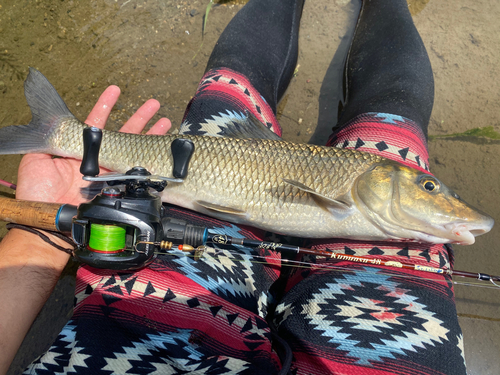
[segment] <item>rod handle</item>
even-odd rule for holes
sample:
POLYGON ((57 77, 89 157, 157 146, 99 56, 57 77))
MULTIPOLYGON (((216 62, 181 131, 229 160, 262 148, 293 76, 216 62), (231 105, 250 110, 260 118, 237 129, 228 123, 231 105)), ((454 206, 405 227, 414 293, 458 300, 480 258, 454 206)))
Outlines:
POLYGON ((59 211, 62 205, 58 203, 53 203, 29 201, 5 198, 0 198, 0 220, 18 224, 25 225, 47 230, 57 231, 56 220, 59 211))

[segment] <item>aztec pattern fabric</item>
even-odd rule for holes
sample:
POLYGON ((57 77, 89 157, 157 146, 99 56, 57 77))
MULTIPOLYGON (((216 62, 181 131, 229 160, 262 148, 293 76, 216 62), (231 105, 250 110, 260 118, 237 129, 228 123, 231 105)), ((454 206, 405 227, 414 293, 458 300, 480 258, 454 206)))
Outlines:
POLYGON ((247 113, 251 113, 277 135, 281 137, 282 131, 271 108, 260 94, 251 84, 245 76, 228 69, 216 69, 206 73, 202 79, 195 95, 188 105, 183 121, 180 127, 180 133, 184 134, 199 135, 224 136, 229 123, 237 123, 247 117, 247 113))
MULTIPOLYGON (((183 253, 161 256, 148 268, 135 272, 117 272, 81 267, 77 277, 74 315, 49 350, 26 370, 27 374, 275 374, 279 372, 297 374, 465 374, 462 337, 456 313, 452 284, 449 277, 386 267, 375 267, 310 256, 297 259, 281 259, 280 254, 264 249, 254 258, 255 251, 241 246, 211 248, 198 260, 183 253), (295 261, 307 262, 291 268, 295 261)), ((226 122, 237 122, 249 112, 278 134, 281 130, 270 108, 245 78, 233 72, 220 69, 206 74, 189 106, 181 128, 182 133, 223 136, 226 122)), ((453 251, 449 246, 391 242, 371 243, 341 240, 308 241, 280 237, 253 229, 240 227, 167 205, 168 215, 211 228, 213 233, 283 242, 295 240, 297 245, 388 260, 400 260, 430 267, 451 268, 453 251)), ((334 144, 376 152, 412 166, 428 169, 426 145, 412 140, 419 136, 409 120, 390 115, 369 113, 355 119, 329 141, 334 144), (378 128, 379 138, 369 135, 369 126, 378 128), (408 134, 408 139, 397 138, 398 133, 408 134)))
POLYGON ((379 155, 388 159, 394 160, 413 168, 429 173, 429 167, 427 145, 426 139, 420 127, 411 120, 401 116, 384 113, 369 112, 358 116, 332 134, 327 143, 328 146, 340 148, 347 148, 379 155))

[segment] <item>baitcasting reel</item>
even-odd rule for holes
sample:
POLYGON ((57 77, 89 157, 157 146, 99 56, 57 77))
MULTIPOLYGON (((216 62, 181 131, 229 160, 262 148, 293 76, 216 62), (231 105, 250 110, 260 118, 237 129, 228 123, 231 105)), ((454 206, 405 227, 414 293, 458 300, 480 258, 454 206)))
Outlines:
POLYGON ((168 182, 182 182, 187 174, 188 164, 195 147, 191 141, 183 139, 174 140, 171 147, 174 163, 173 178, 153 176, 145 168, 135 167, 123 174, 110 174, 99 176, 98 155, 103 132, 97 128, 91 127, 84 130, 84 153, 80 171, 86 181, 103 181, 111 186, 106 187, 91 201, 79 206, 76 216, 72 218, 71 231, 73 239, 77 245, 74 255, 79 260, 94 267, 119 270, 131 270, 145 267, 156 258, 157 249, 169 250, 176 245, 183 250, 188 251, 203 244, 207 235, 207 228, 194 226, 184 221, 164 216, 165 210, 158 195, 150 194, 150 188, 160 193, 166 187, 168 182), (126 185, 122 191, 117 185, 126 185))

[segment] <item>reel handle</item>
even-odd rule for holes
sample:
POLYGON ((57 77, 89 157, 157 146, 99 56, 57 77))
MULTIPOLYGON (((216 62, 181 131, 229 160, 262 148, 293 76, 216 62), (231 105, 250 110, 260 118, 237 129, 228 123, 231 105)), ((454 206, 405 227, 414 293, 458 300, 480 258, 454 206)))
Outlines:
POLYGON ((88 127, 83 130, 83 153, 82 162, 80 168, 80 173, 85 176, 96 176, 100 173, 99 164, 99 152, 101 144, 102 138, 102 130, 98 128, 94 127, 88 127))

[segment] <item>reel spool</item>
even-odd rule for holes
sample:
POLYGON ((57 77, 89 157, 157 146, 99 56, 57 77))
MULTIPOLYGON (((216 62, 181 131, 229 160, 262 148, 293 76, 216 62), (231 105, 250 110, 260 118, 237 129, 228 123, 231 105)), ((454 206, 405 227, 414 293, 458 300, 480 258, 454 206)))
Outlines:
POLYGON ((155 259, 155 246, 147 243, 137 244, 142 241, 151 241, 155 242, 163 239, 162 234, 161 214, 162 208, 160 198, 149 194, 141 198, 132 197, 125 194, 107 194, 107 189, 116 192, 117 188, 105 188, 102 193, 96 196, 91 202, 80 205, 78 211, 77 216, 73 218, 72 227, 72 236, 77 246, 74 255, 80 261, 96 268, 123 270, 129 270, 138 269, 148 265, 155 259))
POLYGON ((126 249, 126 229, 117 225, 106 225, 93 223, 90 227, 90 235, 88 243, 88 249, 95 252, 110 254, 122 252, 126 249))

